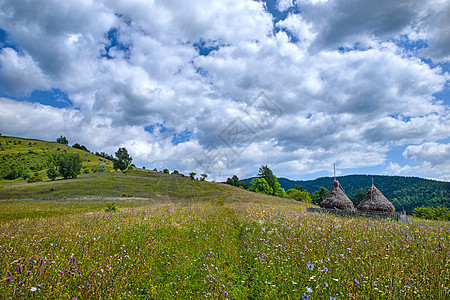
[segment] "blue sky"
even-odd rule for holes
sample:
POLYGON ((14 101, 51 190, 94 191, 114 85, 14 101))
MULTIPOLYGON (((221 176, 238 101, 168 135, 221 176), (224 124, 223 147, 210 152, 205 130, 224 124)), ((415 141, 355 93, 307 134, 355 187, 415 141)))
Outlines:
POLYGON ((448 22, 450 3, 445 1, 299 0, 254 1, 250 0, 197 1, 193 3, 179 0, 145 2, 136 0, 124 1, 39 1, 6 0, 0 3, 0 133, 7 135, 54 140, 61 135, 67 136, 70 144, 79 143, 94 151, 113 153, 120 147, 127 147, 138 166, 209 174, 210 180, 222 180, 235 174, 242 178, 254 176, 261 165, 269 165, 277 176, 295 179, 307 179, 332 175, 332 164, 336 163, 339 174, 379 174, 413 176, 450 180, 450 26, 448 22))

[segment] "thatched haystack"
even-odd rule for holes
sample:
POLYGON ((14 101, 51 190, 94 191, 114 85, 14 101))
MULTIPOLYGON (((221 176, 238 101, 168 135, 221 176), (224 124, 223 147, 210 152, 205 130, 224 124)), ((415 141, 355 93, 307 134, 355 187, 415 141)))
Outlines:
POLYGON ((395 208, 391 202, 382 194, 380 190, 375 187, 373 184, 367 193, 363 201, 358 205, 357 209, 360 211, 373 211, 378 212, 395 213, 395 208))
POLYGON ((334 179, 333 186, 334 186, 332 190, 331 190, 329 194, 319 205, 322 208, 330 209, 349 210, 353 211, 354 210, 354 206, 352 202, 346 195, 342 189, 341 189, 338 181, 334 179))

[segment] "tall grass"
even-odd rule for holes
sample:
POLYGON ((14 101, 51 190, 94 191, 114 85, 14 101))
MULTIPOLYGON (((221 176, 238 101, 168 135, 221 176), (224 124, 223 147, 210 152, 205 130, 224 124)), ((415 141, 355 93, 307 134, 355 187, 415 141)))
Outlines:
POLYGON ((407 224, 384 220, 345 218, 316 214, 305 214, 304 207, 296 202, 271 198, 251 198, 252 194, 243 193, 219 197, 214 201, 182 201, 170 203, 154 203, 138 208, 124 208, 112 213, 99 212, 30 219, 17 219, 0 223, 0 298, 115 299, 302 299, 425 299, 445 299, 449 297, 449 245, 449 223, 425 221, 413 221, 407 224))

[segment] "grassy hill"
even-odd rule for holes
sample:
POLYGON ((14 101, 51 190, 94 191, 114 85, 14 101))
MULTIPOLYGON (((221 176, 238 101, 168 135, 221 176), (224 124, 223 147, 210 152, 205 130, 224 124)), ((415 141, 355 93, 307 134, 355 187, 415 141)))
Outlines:
POLYGON ((181 175, 167 174, 159 172, 134 168, 134 169, 122 172, 99 172, 79 175, 76 179, 65 180, 61 179, 53 181, 48 180, 40 182, 28 183, 23 180, 0 180, 0 220, 9 220, 19 218, 33 218, 58 215, 73 214, 83 212, 101 210, 105 208, 107 202, 113 201, 119 203, 119 207, 136 207, 159 203, 183 203, 188 204, 193 201, 198 202, 207 201, 211 203, 221 204, 225 201, 246 201, 250 199, 254 202, 263 202, 269 199, 273 202, 293 201, 257 194, 223 184, 189 179, 181 175), (34 206, 29 206, 28 203, 34 203, 34 206))
POLYGON ((44 179, 46 175, 45 169, 52 160, 52 155, 65 152, 78 153, 83 160, 81 173, 90 173, 98 171, 99 165, 104 165, 107 170, 111 170, 113 165, 111 161, 88 152, 55 142, 51 142, 31 139, 25 139, 16 137, 0 136, 0 179, 5 178, 14 179, 18 177, 27 178, 37 171, 44 179))
MULTIPOLYGON (((362 188, 367 191, 370 187, 373 179, 375 184, 389 200, 393 203, 397 210, 404 209, 410 213, 415 207, 426 206, 435 206, 444 205, 450 208, 450 182, 443 182, 413 177, 390 176, 372 175, 350 175, 346 176, 341 176, 337 178, 350 199, 354 197, 358 189, 362 188)), ((314 180, 302 181, 295 181, 284 178, 279 178, 280 185, 286 190, 293 188, 296 184, 311 192, 315 192, 319 190, 321 186, 331 189, 332 187, 333 178, 329 177, 322 177, 314 180)))

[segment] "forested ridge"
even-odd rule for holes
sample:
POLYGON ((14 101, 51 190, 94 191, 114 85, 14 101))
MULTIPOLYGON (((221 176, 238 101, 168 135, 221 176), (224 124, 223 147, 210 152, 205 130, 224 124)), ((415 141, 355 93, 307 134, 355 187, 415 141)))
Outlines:
MULTIPOLYGON (((393 204, 397 210, 405 210, 410 213, 415 207, 426 206, 430 206, 434 207, 442 205, 450 208, 450 182, 444 182, 414 177, 391 176, 377 175, 346 175, 337 178, 348 197, 354 200, 357 190, 362 188, 367 191, 372 184, 372 178, 375 185, 393 204)), ((281 187, 287 190, 292 188, 296 185, 302 186, 306 190, 310 192, 318 192, 322 186, 331 189, 333 180, 333 177, 321 177, 314 180, 296 181, 283 178, 278 178, 281 187)))

